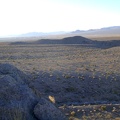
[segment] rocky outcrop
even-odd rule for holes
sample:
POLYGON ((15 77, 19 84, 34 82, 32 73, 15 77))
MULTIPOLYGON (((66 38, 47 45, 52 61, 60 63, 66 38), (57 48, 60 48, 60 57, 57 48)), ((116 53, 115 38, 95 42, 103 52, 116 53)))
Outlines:
POLYGON ((15 67, 14 66, 7 63, 3 64, 0 64, 0 75, 5 75, 3 76, 8 75, 15 79, 16 82, 23 83, 27 81, 28 77, 28 76, 21 71, 19 70, 15 67))
POLYGON ((26 79, 26 75, 13 66, 8 64, 0 64, 0 120, 13 120, 17 119, 22 120, 36 120, 36 119, 33 113, 33 109, 35 105, 36 105, 38 101, 36 97, 30 88, 25 84, 24 80, 26 79))
POLYGON ((35 106, 34 111, 35 116, 40 120, 67 120, 67 118, 66 118, 64 114, 63 116, 63 114, 57 107, 47 100, 43 98, 41 98, 38 104, 35 106))
POLYGON ((26 76, 23 72, 19 70, 15 67, 11 65, 7 64, 0 64, 0 120, 63 120, 67 119, 65 117, 59 109, 53 104, 49 101, 39 96, 39 100, 38 98, 28 86, 26 83, 26 82, 29 77, 26 76))

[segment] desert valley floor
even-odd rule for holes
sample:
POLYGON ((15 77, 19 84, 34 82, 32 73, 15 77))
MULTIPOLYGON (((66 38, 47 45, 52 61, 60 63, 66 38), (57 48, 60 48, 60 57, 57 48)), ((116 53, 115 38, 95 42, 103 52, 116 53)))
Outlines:
POLYGON ((118 46, 106 48, 95 47, 91 46, 87 46, 76 44, 69 45, 47 44, 18 44, 0 43, 0 63, 8 63, 18 68, 19 70, 24 72, 30 78, 27 80, 27 84, 38 97, 42 96, 47 99, 49 96, 53 96, 55 100, 55 103, 70 120, 98 120, 96 119, 105 120, 120 120, 120 47, 118 46))

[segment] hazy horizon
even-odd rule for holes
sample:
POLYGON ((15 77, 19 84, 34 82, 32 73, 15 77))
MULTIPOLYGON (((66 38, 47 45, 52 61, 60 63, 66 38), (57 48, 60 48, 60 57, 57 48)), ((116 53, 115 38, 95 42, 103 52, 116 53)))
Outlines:
POLYGON ((0 36, 16 35, 21 34, 32 32, 41 32, 46 33, 50 32, 65 31, 65 32, 70 31, 80 30, 99 29, 105 27, 116 26, 120 26, 120 1, 118 0, 115 1, 111 0, 60 0, 3 0, 5 1, 0 1, 0 36))
POLYGON ((96 31, 97 35, 98 34, 96 30, 100 30, 108 28, 106 29, 108 30, 110 28, 116 27, 120 27, 120 26, 108 26, 106 27, 99 28, 93 29, 88 29, 84 30, 78 29, 71 31, 56 31, 44 32, 38 31, 34 32, 34 31, 22 33, 14 34, 10 34, 2 36, 0 36, 0 38, 9 37, 7 38, 12 37, 23 37, 24 36, 25 38, 26 34, 28 38, 29 34, 31 38, 31 34, 33 36, 35 36, 36 33, 36 38, 39 34, 42 38, 43 35, 43 37, 49 35, 63 35, 68 33, 68 34, 81 31, 83 34, 83 30, 85 34, 86 33, 92 30, 93 32, 93 30, 96 31))

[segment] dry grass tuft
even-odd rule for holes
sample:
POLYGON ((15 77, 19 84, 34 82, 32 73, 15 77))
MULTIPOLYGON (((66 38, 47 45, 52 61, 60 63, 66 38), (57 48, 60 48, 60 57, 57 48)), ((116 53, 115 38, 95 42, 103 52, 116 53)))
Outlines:
POLYGON ((48 97, 51 102, 54 103, 55 103, 55 100, 54 96, 50 96, 49 94, 49 97, 48 97))

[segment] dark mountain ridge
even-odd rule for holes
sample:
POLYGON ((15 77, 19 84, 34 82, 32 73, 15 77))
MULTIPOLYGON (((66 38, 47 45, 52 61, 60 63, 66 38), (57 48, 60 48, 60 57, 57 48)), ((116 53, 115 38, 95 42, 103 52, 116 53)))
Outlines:
POLYGON ((103 48, 108 48, 120 46, 120 40, 115 40, 105 41, 101 41, 93 40, 80 36, 76 36, 72 37, 68 37, 63 39, 43 39, 31 42, 14 42, 10 43, 13 45, 17 45, 32 44, 55 44, 53 45, 57 44, 68 45, 66 44, 72 45, 76 44, 86 46, 92 47, 103 48))
POLYGON ((72 37, 69 37, 61 39, 57 40, 59 39, 55 40, 57 39, 44 39, 36 41, 35 43, 44 44, 91 44, 92 42, 93 41, 89 39, 81 36, 76 36, 72 37))

